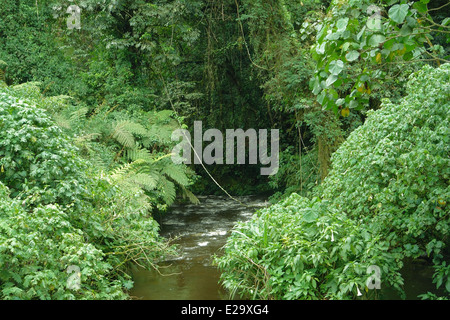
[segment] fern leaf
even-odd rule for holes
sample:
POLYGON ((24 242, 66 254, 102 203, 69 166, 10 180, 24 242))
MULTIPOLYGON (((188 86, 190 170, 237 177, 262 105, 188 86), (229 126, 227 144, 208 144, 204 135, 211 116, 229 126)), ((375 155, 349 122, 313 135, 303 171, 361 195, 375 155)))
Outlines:
POLYGON ((86 107, 82 107, 75 111, 70 114, 70 120, 71 122, 75 122, 80 120, 86 117, 87 112, 88 114, 89 109, 86 107))
POLYGON ((135 140, 133 134, 127 129, 127 125, 129 121, 120 121, 115 124, 112 130, 112 135, 111 133, 112 138, 113 138, 123 146, 127 148, 134 148, 135 146, 135 140))
POLYGON ((130 181, 137 184, 142 188, 148 191, 150 191, 156 189, 158 184, 158 180, 156 175, 152 175, 140 173, 139 173, 131 177, 130 181))
POLYGON ((176 128, 175 126, 163 125, 158 125, 150 128, 148 132, 148 136, 151 140, 159 143, 166 144, 171 142, 171 136, 173 132, 176 128))
POLYGON ((137 148, 132 149, 128 149, 126 152, 126 155, 129 160, 134 161, 141 159, 146 161, 151 162, 153 158, 149 150, 147 149, 137 147, 137 148))
POLYGON ((174 183, 170 181, 163 176, 161 176, 161 177, 158 184, 161 191, 161 195, 163 200, 167 205, 171 205, 175 201, 176 193, 176 189, 174 183))
POLYGON ((112 171, 109 176, 111 180, 116 181, 127 179, 131 176, 137 174, 141 166, 145 162, 141 160, 136 160, 136 161, 129 163, 123 165, 113 170, 112 171))
POLYGON ((174 113, 172 110, 168 109, 167 110, 163 110, 156 113, 156 115, 155 115, 159 122, 166 122, 172 120, 172 117, 174 113))
POLYGON ((182 187, 183 193, 183 197, 185 198, 187 197, 191 203, 195 204, 199 204, 200 202, 200 200, 189 190, 184 187, 182 187))
POLYGON ((176 182, 182 186, 186 186, 189 184, 189 180, 185 172, 184 167, 180 165, 176 165, 171 162, 165 162, 166 165, 162 169, 161 173, 166 175, 176 182))
POLYGON ((143 136, 147 136, 148 134, 147 129, 145 128, 140 124, 135 122, 129 121, 123 121, 124 127, 127 131, 136 135, 143 136))
POLYGON ((62 128, 67 129, 71 129, 71 125, 70 120, 69 120, 65 118, 58 114, 54 116, 54 119, 57 125, 62 128))
POLYGON ((98 152, 95 152, 95 150, 90 149, 88 150, 90 153, 90 160, 89 158, 90 163, 92 163, 94 168, 97 168, 98 171, 103 170, 107 168, 107 164, 104 159, 103 160, 101 156, 99 156, 98 152))

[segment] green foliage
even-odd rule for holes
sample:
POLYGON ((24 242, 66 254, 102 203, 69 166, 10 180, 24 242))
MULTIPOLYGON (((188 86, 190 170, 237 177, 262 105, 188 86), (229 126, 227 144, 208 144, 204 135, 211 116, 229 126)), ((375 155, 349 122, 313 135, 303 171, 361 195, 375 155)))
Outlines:
POLYGON ((4 88, 0 94, 0 165, 1 169, 0 178, 11 190, 13 198, 19 196, 24 199, 30 197, 32 202, 39 197, 39 203, 49 203, 56 202, 62 204, 67 204, 75 201, 85 193, 83 186, 87 178, 82 173, 86 165, 77 155, 77 151, 68 141, 60 129, 49 119, 44 110, 37 108, 30 103, 16 98, 8 94, 8 89, 4 88))
MULTIPOLYGON (((157 207, 163 210, 175 201, 177 185, 180 194, 196 202, 196 197, 186 189, 192 182, 194 175, 186 166, 174 165, 170 159, 165 159, 175 143, 171 141, 171 133, 179 126, 171 111, 167 110, 156 112, 143 112, 127 113, 110 109, 105 106, 100 106, 93 111, 86 107, 68 105, 64 97, 43 97, 36 83, 18 85, 9 89, 9 93, 16 97, 29 98, 38 101, 39 105, 52 113, 56 123, 60 126, 67 135, 74 136, 74 143, 77 148, 73 148, 73 156, 79 161, 78 153, 82 155, 88 160, 96 165, 90 169, 98 173, 104 173, 111 172, 111 180, 121 184, 123 188, 132 189, 138 194, 140 189, 147 191, 140 200, 147 202, 148 208, 157 207)), ((53 157, 49 145, 42 145, 40 150, 46 148, 50 151, 44 154, 53 157)), ((70 166, 76 171, 81 172, 83 164, 70 166)), ((57 137, 63 132, 53 124, 57 137)), ((33 164, 43 169, 39 172, 46 172, 46 168, 37 164, 33 164)), ((8 170, 12 165, 4 165, 4 171, 8 170)), ((42 117, 46 117, 44 110, 40 110, 42 117)), ((49 163, 55 171, 57 166, 49 163)), ((18 185, 25 187, 19 180, 18 185)), ((74 193, 72 199, 78 198, 74 193)), ((7 164, 9 158, 5 158, 7 164)), ((23 145, 28 142, 22 141, 23 145)), ((45 127, 40 130, 45 131, 45 127)), ((64 174, 69 177, 69 173, 64 174)), ((13 135, 19 136, 19 133, 13 135)))
POLYGON ((111 181, 125 189, 133 190, 137 193, 141 189, 146 191, 146 196, 149 202, 154 202, 157 200, 161 200, 163 204, 158 208, 163 209, 174 203, 176 196, 176 185, 180 186, 183 197, 187 197, 192 203, 198 203, 198 199, 186 188, 192 183, 188 176, 185 168, 174 164, 166 155, 158 159, 139 157, 134 161, 121 167, 114 169, 110 177, 111 181))
POLYGON ((4 80, 9 84, 15 84, 34 81, 42 81, 46 91, 52 94, 60 94, 64 92, 68 92, 75 79, 73 65, 68 54, 60 48, 60 44, 55 36, 55 30, 52 6, 53 0, 33 1, 29 0, 25 1, 4 0, 0 9, 0 60, 4 60, 7 64, 4 80))
POLYGON ((111 279, 111 272, 112 266, 104 260, 104 253, 92 244, 86 242, 83 232, 72 224, 68 215, 57 205, 38 206, 29 212, 25 211, 19 201, 10 199, 7 194, 7 189, 0 181, 0 298, 5 299, 21 299, 25 300, 34 299, 46 300, 53 299, 125 299, 123 283, 117 279, 111 279), (81 285, 78 290, 68 288, 67 267, 73 265, 78 266, 81 271, 80 277, 81 285))
MULTIPOLYGON (((78 3, 82 11, 81 30, 68 30, 66 23, 67 17, 66 8, 71 2, 50 1, 11 3, 10 8, 1 8, 0 15, 5 23, 18 15, 18 21, 11 21, 11 25, 26 24, 28 28, 14 37, 9 25, 1 29, 5 36, 0 55, 8 64, 7 82, 16 84, 24 80, 39 80, 40 83, 21 85, 13 90, 16 97, 39 100, 39 106, 51 113, 54 121, 67 135, 75 137, 74 142, 83 156, 94 164, 93 171, 106 173, 138 160, 144 160, 149 164, 169 153, 172 146, 171 134, 178 126, 178 120, 172 111, 161 110, 169 107, 167 98, 160 97, 166 86, 161 84, 161 76, 168 78, 173 74, 172 66, 180 63, 179 51, 188 49, 198 36, 197 29, 190 27, 189 14, 198 14, 198 4, 181 1, 163 1, 156 4, 149 4, 145 1, 107 1, 100 3, 88 0, 78 3), (52 67, 59 69, 43 75, 43 56, 52 61, 52 67), (19 52, 11 49, 26 47, 31 51, 27 60, 20 59, 19 52), (56 92, 71 95, 43 98, 44 94, 56 92), (62 90, 62 83, 70 82, 70 89, 62 90), (25 76, 19 71, 36 69, 36 72, 31 72, 25 76), (43 48, 38 56, 32 49, 39 46, 43 48), (183 43, 179 48, 176 43, 183 43)), ((146 187, 148 207, 156 207, 163 210, 174 201, 177 191, 195 201, 195 196, 186 189, 191 183, 192 173, 185 168, 177 168, 164 161, 165 165, 147 167, 147 177, 140 173, 140 181, 151 179, 149 171, 158 181, 152 191, 149 184, 138 184, 134 187, 146 187)), ((167 87, 176 107, 186 108, 198 97, 192 92, 192 83, 167 80, 167 87), (173 90, 175 84, 184 83, 173 90)), ((43 186, 39 185, 35 189, 44 190, 43 186)), ((20 192, 12 187, 13 194, 20 192)), ((42 172, 50 172, 43 167, 42 172)), ((75 194, 70 201, 77 198, 75 194)))
MULTIPOLYGON (((226 277, 227 287, 239 289, 253 297, 314 298, 351 298, 363 285, 367 263, 383 263, 392 276, 385 281, 399 287, 402 279, 396 278, 401 256, 430 256, 436 266, 435 283, 442 288, 448 284, 448 267, 443 258, 447 249, 448 194, 446 122, 444 106, 449 97, 442 97, 442 74, 410 81, 420 89, 403 102, 408 74, 418 69, 418 59, 438 65, 448 60, 448 19, 442 5, 423 0, 414 2, 398 1, 311 0, 253 1, 162 0, 150 3, 144 0, 82 0, 75 3, 82 9, 81 30, 67 28, 67 7, 73 3, 67 0, 4 0, 0 9, 0 181, 9 191, 1 187, 4 229, 24 244, 29 227, 47 223, 60 231, 62 224, 73 243, 89 252, 88 265, 82 263, 84 291, 75 293, 64 290, 65 262, 64 241, 45 229, 34 232, 39 250, 23 249, 23 258, 9 265, 24 272, 7 273, 3 267, 0 288, 6 298, 121 298, 120 290, 132 287, 126 270, 131 262, 152 269, 171 248, 158 236, 158 225, 151 216, 153 210, 166 210, 179 195, 198 202, 191 188, 198 176, 188 167, 173 164, 168 157, 172 148, 171 133, 179 126, 201 119, 207 128, 279 128, 281 133, 281 163, 278 175, 268 179, 259 176, 254 166, 215 166, 207 169, 234 195, 270 189, 278 191, 273 199, 284 199, 291 191, 307 197, 328 173, 331 155, 347 135, 363 124, 367 109, 379 109, 382 98, 389 98, 379 113, 370 113, 365 129, 359 129, 335 156, 331 178, 314 193, 324 201, 293 197, 261 214, 256 227, 241 225, 240 233, 259 240, 245 244, 259 249, 257 255, 247 255, 220 263, 236 273, 226 277), (301 231, 313 227, 312 217, 317 216, 322 228, 333 231, 334 241, 301 231), (309 258, 297 257, 298 242, 311 244, 309 258), (298 216, 285 215, 285 206, 310 208, 298 216), (286 275, 281 264, 274 269, 272 255, 286 259, 286 275), (35 260, 38 272, 46 272, 43 263, 51 266, 45 276, 30 272, 35 260), (280 238, 270 225, 283 229, 286 223, 286 233, 280 238), (393 235, 386 235, 385 222, 392 223, 393 235), (300 260, 308 271, 304 276, 297 266, 300 260), (249 273, 236 271, 250 262, 249 273), (340 118, 321 107, 340 111, 340 118), (44 285, 34 292, 39 276, 44 285), (14 220, 13 208, 22 220, 14 220), (88 274, 99 276, 98 284, 88 274), (362 258, 354 267, 348 264, 362 258), (284 244, 271 243, 270 237, 284 244), (421 223, 429 229, 418 230, 421 223), (44 251, 42 259, 35 254, 44 251)), ((9 251, 0 252, 0 259, 8 260, 15 256, 3 230, 0 237, 9 251)), ((215 192, 207 177, 196 186, 200 192, 215 192)), ((236 232, 230 241, 238 245, 242 240, 236 232)))
POLYGON ((227 243, 224 256, 216 258, 217 265, 223 271, 222 276, 223 285, 230 290, 255 299, 345 299, 354 298, 365 288, 368 277, 366 270, 369 265, 383 265, 384 270, 389 270, 389 275, 383 278, 384 282, 397 287, 403 283, 398 271, 402 264, 398 260, 399 254, 386 254, 386 243, 334 206, 328 201, 316 199, 310 200, 294 193, 285 200, 257 213, 250 223, 238 223, 227 243))
POLYGON ((416 258, 422 256, 428 256, 436 266, 442 263, 448 254, 449 218, 449 209, 445 202, 450 195, 449 181, 450 175, 449 145, 450 122, 449 93, 450 65, 446 64, 437 69, 425 67, 411 78, 407 86, 408 95, 403 99, 401 104, 395 104, 385 101, 381 110, 370 113, 364 125, 353 132, 350 137, 333 156, 333 168, 321 191, 321 197, 332 199, 335 205, 355 219, 371 219, 373 228, 377 228, 384 238, 389 239, 392 250, 402 247, 404 255, 416 258))
MULTIPOLYGON (((157 268, 156 262, 173 249, 158 235, 159 227, 150 213, 154 201, 145 192, 145 186, 134 185, 131 189, 117 181, 118 170, 105 174, 104 167, 92 167, 92 163, 80 157, 78 148, 74 147, 71 138, 60 129, 40 106, 44 106, 55 112, 67 106, 62 98, 43 98, 34 84, 12 88, 2 87, 0 94, 0 117, 2 132, 0 149, 1 161, 0 172, 1 190, 0 213, 1 221, 0 283, 1 297, 11 299, 126 299, 125 291, 132 287, 128 269, 131 263, 140 265, 146 268, 157 268), (66 286, 68 275, 65 271, 71 264, 81 269, 81 289, 75 292, 66 286), (7 195, 6 187, 11 187, 11 200, 7 195)), ((72 116, 66 121, 70 129, 73 123, 82 129, 81 122, 87 111, 79 108, 77 112, 69 111, 72 116)), ((183 177, 184 171, 170 170, 163 165, 160 170, 179 183, 187 183, 188 179, 183 177)), ((138 135, 140 126, 128 124, 127 129, 138 135)), ((107 153, 108 148, 100 148, 103 152, 107 153)), ((84 142, 90 139, 84 137, 84 142)))
MULTIPOLYGON (((403 280, 399 272, 404 258, 427 257, 435 265, 434 281, 438 287, 449 287, 448 269, 450 212, 447 202, 450 195, 449 182, 450 173, 449 144, 450 113, 449 96, 450 63, 437 68, 425 67, 411 78, 407 87, 408 94, 398 105, 385 101, 381 109, 370 113, 364 125, 354 131, 333 156, 332 169, 325 181, 313 192, 317 196, 310 200, 294 194, 282 202, 260 211, 250 222, 237 224, 225 247, 225 254, 215 259, 222 272, 223 284, 229 289, 254 298, 295 299, 337 299, 356 298, 360 292, 369 297, 370 291, 366 292, 367 266, 374 265, 380 266, 382 283, 402 291, 403 280)), ((423 297, 433 298, 432 294, 423 297)))
POLYGON ((333 1, 323 21, 315 25, 318 30, 316 37, 316 43, 311 49, 312 56, 316 62, 315 74, 310 83, 312 91, 317 96, 317 100, 324 108, 331 109, 338 113, 339 109, 349 108, 358 110, 367 107, 371 93, 381 89, 386 90, 386 81, 392 81, 402 73, 401 69, 405 63, 423 60, 433 60, 438 64, 442 61, 448 61, 444 59, 445 50, 442 46, 431 43, 433 33, 448 33, 448 27, 433 20, 428 11, 427 5, 428 1, 418 1, 411 5, 401 1, 333 1))
POLYGON ((269 183, 273 190, 279 190, 271 198, 271 202, 277 202, 287 197, 292 193, 296 193, 302 196, 307 196, 319 182, 320 178, 318 172, 318 168, 316 163, 317 159, 317 151, 309 151, 300 158, 299 155, 294 153, 294 148, 290 147, 280 153, 280 167, 279 172, 275 175, 270 177, 269 183))
POLYGON ((98 177, 92 181, 89 201, 84 202, 81 211, 85 214, 72 215, 73 222, 82 229, 93 244, 104 252, 106 261, 113 266, 111 275, 119 279, 123 279, 129 290, 131 287, 129 274, 131 265, 138 265, 147 269, 158 269, 157 263, 168 254, 174 254, 174 248, 164 239, 159 234, 159 224, 152 218, 153 201, 146 193, 144 187, 131 186, 115 180, 112 174, 104 179, 98 177))

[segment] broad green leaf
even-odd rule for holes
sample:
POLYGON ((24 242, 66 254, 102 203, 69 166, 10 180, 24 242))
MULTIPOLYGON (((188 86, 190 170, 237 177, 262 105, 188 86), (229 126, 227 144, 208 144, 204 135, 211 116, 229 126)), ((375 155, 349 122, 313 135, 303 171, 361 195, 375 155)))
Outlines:
POLYGON ((400 31, 400 35, 405 36, 407 36, 411 34, 413 30, 412 29, 408 24, 403 24, 403 25, 400 31))
POLYGON ((390 50, 396 42, 396 39, 391 39, 389 40, 385 42, 384 41, 383 47, 386 49, 390 50))
POLYGON ((428 10, 427 5, 425 3, 421 2, 416 2, 413 4, 413 8, 417 10, 418 12, 423 13, 427 12, 428 10))
POLYGON ((326 86, 328 87, 334 83, 338 78, 338 76, 334 74, 332 74, 327 78, 326 82, 326 86))
POLYGON ((358 34, 357 33, 356 39, 359 41, 363 34, 366 29, 366 26, 364 26, 358 34))
POLYGON ((358 102, 356 100, 352 100, 351 102, 350 100, 349 107, 350 108, 354 109, 358 107, 358 102))
POLYGON ((329 40, 337 40, 341 38, 342 34, 342 32, 338 31, 337 32, 331 33, 326 36, 326 39, 329 40))
POLYGON ((349 19, 347 18, 342 18, 337 21, 336 25, 338 29, 338 31, 345 31, 346 28, 348 24, 349 19))
POLYGON ((304 221, 310 223, 310 222, 314 222, 317 218, 318 217, 317 212, 309 208, 307 208, 304 210, 303 219, 304 221))
POLYGON ((404 60, 407 61, 411 60, 413 58, 413 54, 412 52, 408 52, 404 54, 403 57, 404 60))
POLYGON ((325 52, 325 50, 326 42, 323 42, 322 44, 316 47, 316 52, 319 54, 324 54, 325 52))
POLYGON ((318 95, 316 99, 319 103, 320 104, 322 105, 324 101, 326 94, 325 90, 322 90, 320 94, 318 95))
POLYGON ((388 12, 388 16, 395 22, 401 24, 399 23, 403 23, 405 19, 408 12, 409 6, 406 4, 402 4, 400 5, 398 4, 391 7, 388 12))
POLYGON ((345 57, 349 62, 356 60, 359 56, 359 52, 355 50, 351 50, 353 51, 348 52, 345 57))
POLYGON ((329 72, 332 74, 337 75, 341 73, 344 67, 344 63, 340 60, 333 60, 335 61, 331 61, 329 65, 329 72))
POLYGON ((373 30, 381 30, 381 20, 378 18, 369 18, 366 24, 368 29, 373 30))
POLYGON ((347 51, 351 44, 350 42, 347 42, 343 44, 341 50, 343 51, 341 52, 347 51))
POLYGON ((375 47, 382 43, 386 40, 385 36, 380 34, 374 34, 369 40, 369 45, 373 47, 375 47))
POLYGON ((406 21, 407 25, 411 27, 412 28, 414 28, 418 26, 418 23, 416 19, 412 17, 408 16, 410 17, 406 17, 406 21))
POLYGON ((317 95, 321 90, 320 82, 318 78, 314 78, 311 82, 312 90, 313 94, 317 95))

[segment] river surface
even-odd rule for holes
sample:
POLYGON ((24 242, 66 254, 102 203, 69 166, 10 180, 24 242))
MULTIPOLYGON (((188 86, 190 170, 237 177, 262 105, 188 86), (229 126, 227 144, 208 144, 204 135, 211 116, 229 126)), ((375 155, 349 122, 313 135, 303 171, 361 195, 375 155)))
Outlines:
POLYGON ((179 256, 162 264, 160 272, 165 275, 161 276, 157 271, 135 270, 133 274, 135 283, 131 295, 138 299, 153 300, 214 300, 229 299, 229 296, 219 283, 219 273, 216 267, 212 265, 212 255, 220 254, 220 250, 224 245, 234 224, 239 221, 248 221, 257 210, 268 205, 265 196, 251 196, 235 197, 241 202, 253 208, 246 207, 228 197, 220 196, 199 196, 200 205, 189 204, 175 205, 169 211, 157 219, 161 227, 161 235, 167 238, 176 238, 173 243, 178 245, 179 256))
MULTIPOLYGON (((161 235, 167 238, 175 239, 173 243, 178 245, 179 255, 161 264, 160 272, 135 269, 133 273, 135 284, 131 294, 135 299, 154 300, 215 300, 230 299, 229 295, 221 286, 219 282, 219 272, 216 267, 212 265, 213 254, 220 254, 220 249, 224 246, 234 224, 239 221, 248 221, 258 209, 268 206, 265 196, 253 196, 237 197, 237 199, 251 208, 246 207, 228 197, 216 196, 199 197, 200 204, 196 205, 192 204, 174 205, 167 213, 157 219, 161 227, 161 235)), ((406 299, 417 299, 417 295, 428 292, 436 292, 435 286, 431 280, 433 269, 424 262, 405 262, 404 267, 401 271, 404 281, 404 288, 406 295, 406 299)), ((377 295, 377 299, 400 299, 399 295, 393 290, 382 284, 381 291, 377 295)))

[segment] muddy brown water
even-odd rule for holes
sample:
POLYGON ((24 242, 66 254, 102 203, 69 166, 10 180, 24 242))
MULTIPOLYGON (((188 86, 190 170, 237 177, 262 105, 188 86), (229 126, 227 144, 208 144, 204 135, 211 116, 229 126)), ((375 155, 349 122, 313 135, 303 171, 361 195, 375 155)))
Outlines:
POLYGON ((159 220, 161 228, 161 235, 168 238, 177 238, 173 243, 178 245, 179 256, 164 263, 160 272, 165 275, 161 276, 157 271, 135 270, 133 274, 135 283, 131 295, 139 299, 154 300, 214 300, 229 299, 229 296, 219 283, 220 274, 216 267, 212 265, 212 256, 220 253, 220 249, 225 243, 234 224, 239 221, 248 221, 258 209, 268 206, 265 196, 249 196, 237 197, 239 201, 253 208, 246 207, 228 197, 218 196, 199 196, 200 205, 189 204, 175 205, 159 220))
MULTIPOLYGON (((219 283, 220 274, 216 267, 212 265, 212 255, 220 254, 220 250, 224 245, 235 223, 239 221, 248 221, 258 209, 268 206, 267 197, 263 196, 252 196, 238 197, 239 200, 247 205, 253 206, 253 209, 246 207, 227 197, 217 196, 199 197, 201 203, 197 205, 189 204, 175 205, 168 212, 158 219, 161 227, 161 235, 167 238, 176 238, 174 243, 178 245, 179 255, 163 263, 160 272, 144 270, 136 268, 133 273, 134 287, 130 293, 135 299, 152 300, 217 300, 230 299, 230 296, 219 283)), ((433 269, 424 262, 412 262, 406 261, 402 271, 406 299, 418 299, 417 296, 428 291, 436 293, 436 289, 431 280, 433 269)), ((376 299, 389 300, 402 298, 393 289, 386 287, 382 284, 381 290, 377 290, 376 299)))

